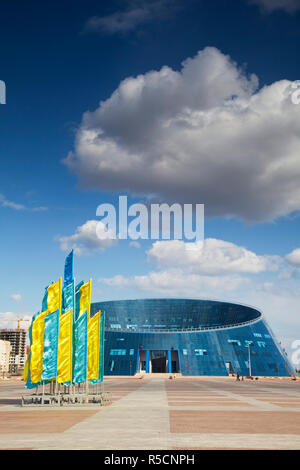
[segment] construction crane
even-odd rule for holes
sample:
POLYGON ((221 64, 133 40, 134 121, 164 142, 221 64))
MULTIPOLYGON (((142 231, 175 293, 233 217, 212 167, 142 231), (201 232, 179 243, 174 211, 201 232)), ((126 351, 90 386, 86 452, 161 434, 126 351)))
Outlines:
POLYGON ((0 322, 15 322, 13 321, 17 322, 17 329, 20 329, 20 323, 23 322, 30 322, 30 320, 21 318, 19 317, 16 319, 2 319, 0 316, 0 322))

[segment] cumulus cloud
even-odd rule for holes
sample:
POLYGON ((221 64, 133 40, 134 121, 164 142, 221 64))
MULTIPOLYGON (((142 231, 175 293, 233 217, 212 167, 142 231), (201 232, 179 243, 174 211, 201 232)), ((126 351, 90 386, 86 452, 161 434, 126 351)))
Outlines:
POLYGON ((291 343, 298 338, 300 312, 299 301, 300 290, 299 283, 299 269, 289 266, 286 259, 277 256, 259 255, 235 244, 216 239, 208 239, 204 242, 188 243, 173 241, 156 241, 147 252, 148 259, 156 264, 157 270, 152 270, 144 275, 129 276, 119 275, 109 278, 103 278, 99 281, 110 287, 122 292, 129 292, 133 288, 134 292, 147 293, 153 296, 204 298, 214 299, 246 304, 257 308, 262 311, 269 323, 273 328, 278 338, 284 339, 284 343, 289 353, 291 353, 291 343))
POLYGON ((243 295, 236 296, 238 301, 247 303, 251 305, 258 306, 263 313, 269 325, 273 330, 277 338, 284 339, 285 346, 289 349, 293 340, 299 339, 300 316, 299 295, 300 294, 299 289, 284 288, 282 283, 275 282, 267 286, 263 285, 263 286, 258 285, 257 288, 253 288, 246 291, 243 295))
POLYGON ((132 31, 136 29, 140 26, 155 20, 162 20, 168 17, 179 8, 179 4, 177 0, 132 0, 128 1, 125 9, 114 12, 113 14, 102 17, 95 16, 88 19, 83 30, 86 33, 100 33, 110 35, 118 33, 124 34, 132 31))
POLYGON ((289 13, 291 13, 295 12, 300 9, 300 0, 249 0, 249 3, 259 5, 262 9, 263 11, 268 12, 272 12, 276 10, 283 10, 289 13))
POLYGON ((231 275, 226 277, 216 276, 208 276, 191 273, 187 273, 183 270, 174 268, 156 272, 151 272, 146 275, 135 276, 126 278, 120 274, 112 278, 102 278, 101 281, 112 287, 124 288, 133 287, 142 291, 151 293, 178 297, 178 296, 206 297, 217 298, 219 292, 224 292, 233 291, 239 287, 250 282, 246 278, 236 275, 231 275))
POLYGON ((137 241, 131 241, 129 244, 130 247, 133 247, 138 249, 141 248, 141 244, 137 241))
POLYGON ((22 204, 16 203, 7 199, 3 194, 0 194, 0 204, 2 207, 9 208, 19 211, 28 210, 36 212, 39 211, 43 211, 47 210, 47 207, 42 206, 38 207, 28 207, 22 204))
POLYGON ((249 273, 256 274, 265 271, 277 271, 280 260, 278 256, 260 256, 245 248, 226 241, 209 238, 203 241, 199 241, 194 243, 186 243, 180 240, 162 241, 155 242, 147 253, 149 259, 154 261, 160 267, 178 267, 186 269, 193 272, 201 273, 210 275, 232 273, 249 273))
POLYGON ((287 254, 285 258, 288 263, 297 267, 300 267, 300 248, 294 249, 291 253, 287 254))
POLYGON ((62 251, 69 251, 74 248, 75 254, 79 256, 90 252, 91 251, 101 251, 116 244, 117 240, 113 238, 114 234, 111 230, 107 230, 105 224, 99 221, 93 220, 89 220, 82 225, 77 227, 74 234, 69 236, 57 236, 56 238, 60 243, 60 247, 62 251))
POLYGON ((283 80, 257 90, 258 80, 255 75, 247 76, 244 70, 215 47, 207 47, 195 56, 184 61, 180 72, 165 66, 160 70, 124 79, 109 99, 101 103, 95 112, 85 112, 76 136, 75 149, 64 161, 79 177, 82 185, 106 190, 127 191, 135 195, 144 195, 168 202, 204 203, 208 216, 233 216, 250 221, 262 221, 271 220, 300 209, 300 165, 299 160, 300 138, 300 118, 299 107, 293 104, 289 95, 291 82, 283 80))
POLYGON ((126 277, 119 275, 112 278, 105 278, 101 281, 112 287, 119 287, 123 288, 134 287, 142 291, 170 295, 186 295, 196 297, 222 298, 224 293, 231 292, 248 284, 250 280, 243 274, 256 274, 266 271, 277 271, 281 262, 280 256, 260 256, 242 247, 225 241, 214 239, 208 239, 203 242, 187 243, 176 240, 155 242, 147 252, 148 259, 154 262, 159 269, 158 271, 152 271, 145 275, 126 277))
POLYGON ((22 301, 22 297, 21 295, 16 293, 17 294, 13 294, 10 296, 12 300, 15 300, 16 302, 20 302, 22 301))

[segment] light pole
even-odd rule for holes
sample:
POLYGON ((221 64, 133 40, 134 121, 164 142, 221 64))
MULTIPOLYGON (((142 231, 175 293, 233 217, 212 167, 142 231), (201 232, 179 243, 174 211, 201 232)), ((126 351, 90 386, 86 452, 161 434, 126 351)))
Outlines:
POLYGON ((252 375, 251 366, 251 344, 253 343, 249 343, 246 347, 248 348, 248 356, 249 372, 249 377, 253 376, 252 375))

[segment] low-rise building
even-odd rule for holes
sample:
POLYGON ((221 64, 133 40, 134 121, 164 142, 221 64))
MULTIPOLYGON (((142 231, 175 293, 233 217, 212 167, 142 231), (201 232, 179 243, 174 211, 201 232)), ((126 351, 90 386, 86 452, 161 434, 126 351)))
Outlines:
POLYGON ((2 377, 6 375, 9 371, 10 357, 10 351, 11 347, 9 341, 1 340, 0 341, 0 377, 2 377))

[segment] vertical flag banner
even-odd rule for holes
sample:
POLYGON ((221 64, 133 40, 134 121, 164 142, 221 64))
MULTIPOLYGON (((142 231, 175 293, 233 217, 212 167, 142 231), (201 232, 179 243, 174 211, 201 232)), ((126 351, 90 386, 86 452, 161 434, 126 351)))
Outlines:
POLYGON ((51 313, 57 310, 60 310, 61 308, 62 285, 62 281, 61 277, 58 281, 50 285, 47 290, 48 290, 47 301, 47 307, 48 313, 51 313))
POLYGON ((57 378, 57 383, 66 383, 72 381, 72 369, 73 361, 72 354, 73 332, 73 311, 72 309, 65 313, 60 316, 59 335, 58 355, 57 378))
POLYGON ((74 308, 74 281, 72 281, 69 285, 65 286, 63 290, 62 305, 62 313, 66 312, 74 308))
POLYGON ((48 286, 47 291, 47 310, 41 313, 35 321, 37 321, 41 316, 40 323, 40 329, 39 346, 38 350, 42 357, 42 371, 40 380, 45 381, 56 377, 57 373, 58 336, 59 326, 59 316, 61 311, 62 295, 62 277, 58 281, 48 286))
POLYGON ((79 317, 87 311, 88 313, 88 317, 90 317, 91 294, 91 292, 92 280, 90 279, 87 283, 83 284, 80 288, 79 310, 79 317))
POLYGON ((77 286, 76 284, 75 291, 75 306, 74 319, 77 319, 79 315, 79 311, 80 297, 80 289, 84 284, 84 282, 82 280, 77 286))
POLYGON ((88 332, 87 355, 87 379, 91 380, 93 379, 97 381, 99 373, 99 358, 100 336, 100 317, 101 313, 100 311, 88 319, 88 332))
POLYGON ((75 280, 73 274, 73 249, 66 258, 64 269, 64 283, 61 278, 48 286, 45 291, 42 303, 42 311, 33 317, 29 330, 30 346, 30 352, 26 362, 23 378, 26 383, 26 388, 32 388, 42 383, 46 383, 53 380, 66 385, 81 383, 90 380, 93 384, 103 380, 104 317, 104 313, 100 311, 91 317, 91 293, 92 279, 85 283, 81 281, 75 288, 75 280))
MULTIPOLYGON (((25 387, 29 389, 36 387, 36 384, 32 383, 31 376, 31 360, 32 354, 31 349, 28 357, 28 361, 27 370, 24 374, 24 382, 26 377, 26 382, 25 387)), ((40 313, 39 311, 32 319, 31 324, 29 328, 29 332, 30 348, 32 345, 32 331, 33 323, 35 319, 40 313)))
POLYGON ((87 341, 88 319, 88 312, 83 313, 75 322, 74 331, 74 365, 73 382, 78 383, 83 382, 87 380, 87 341))
POLYGON ((57 364, 58 348, 58 344, 59 322, 60 310, 59 310, 47 315, 44 321, 44 340, 43 363, 43 369, 41 377, 42 380, 49 380, 57 377, 57 364))
POLYGON ((48 291, 48 287, 49 287, 48 285, 45 289, 44 298, 43 296, 42 305, 42 309, 41 311, 43 312, 47 310, 47 303, 48 291))
POLYGON ((26 382, 27 382, 29 373, 29 356, 26 360, 23 373, 23 381, 26 382))
POLYGON ((105 312, 101 312, 100 325, 100 337, 99 356, 99 382, 103 382, 104 374, 104 342, 105 322, 105 312))
POLYGON ((98 366, 97 379, 91 379, 91 382, 94 384, 98 383, 103 382, 104 366, 104 339, 105 317, 105 312, 103 312, 99 311, 100 317, 99 339, 98 356, 98 361, 97 359, 98 366))
POLYGON ((70 284, 73 280, 73 249, 68 256, 67 256, 65 261, 64 276, 64 287, 70 284))
POLYGON ((75 298, 75 282, 73 276, 73 249, 65 259, 64 278, 64 282, 62 296, 62 310, 59 321, 58 355, 57 378, 58 383, 70 384, 72 382, 73 364, 73 318, 75 298))
POLYGON ((33 322, 32 327, 32 333, 31 358, 30 364, 31 374, 31 383, 38 383, 41 381, 41 377, 43 369, 43 362, 44 340, 44 321, 47 311, 45 311, 37 315, 33 322))

